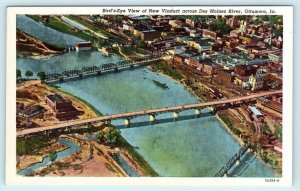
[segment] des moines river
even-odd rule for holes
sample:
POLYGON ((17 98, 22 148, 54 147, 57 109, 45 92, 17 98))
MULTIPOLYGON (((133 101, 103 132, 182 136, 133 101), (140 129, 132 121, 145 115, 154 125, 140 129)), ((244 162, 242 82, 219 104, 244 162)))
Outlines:
MULTIPOLYGON (((123 125, 123 121, 114 121, 113 124, 120 128, 122 136, 128 141, 161 176, 211 177, 215 175, 222 166, 239 150, 240 146, 232 137, 217 119, 205 110, 202 110, 202 115, 199 119, 194 117, 194 111, 187 111, 180 113, 180 119, 173 122, 172 113, 158 115, 156 124, 149 124, 148 117, 141 117, 132 120, 131 128, 127 128, 123 125)), ((84 99, 104 114, 111 114, 144 109, 194 103, 199 102, 183 86, 172 80, 156 73, 152 72, 145 68, 136 68, 136 69, 82 79, 70 81, 58 84, 62 89, 84 99), (154 83, 153 80, 166 84, 169 88, 163 88, 154 83)), ((119 58, 115 56, 107 57, 96 51, 86 51, 84 52, 70 52, 45 59, 21 58, 17 58, 17 67, 24 74, 26 70, 33 70, 35 77, 38 72, 44 71, 48 73, 78 67, 97 65, 114 62, 118 62, 119 58)), ((56 44, 60 46, 72 45, 81 40, 72 36, 53 30, 22 15, 17 15, 17 27, 29 34, 49 43, 56 44)), ((273 172, 262 163, 251 155, 249 158, 242 160, 242 164, 232 169, 231 176, 254 177, 272 177, 276 176, 273 172)))

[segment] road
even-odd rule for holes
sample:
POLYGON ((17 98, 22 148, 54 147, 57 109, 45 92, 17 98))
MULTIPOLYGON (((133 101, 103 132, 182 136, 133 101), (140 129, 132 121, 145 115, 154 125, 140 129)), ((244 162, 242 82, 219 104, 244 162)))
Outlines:
POLYGON ((31 128, 17 131, 17 137, 21 137, 26 135, 31 134, 37 133, 45 131, 63 129, 70 127, 81 126, 86 124, 90 124, 98 122, 104 122, 109 120, 124 119, 129 119, 140 116, 149 115, 156 115, 161 113, 172 112, 179 112, 184 110, 195 109, 206 107, 231 103, 244 101, 273 95, 282 93, 282 90, 273 91, 257 93, 246 96, 233 98, 232 99, 212 101, 193 104, 173 106, 154 109, 144 110, 137 111, 117 114, 107 115, 88 119, 80 120, 76 120, 58 124, 56 125, 43 127, 31 128))

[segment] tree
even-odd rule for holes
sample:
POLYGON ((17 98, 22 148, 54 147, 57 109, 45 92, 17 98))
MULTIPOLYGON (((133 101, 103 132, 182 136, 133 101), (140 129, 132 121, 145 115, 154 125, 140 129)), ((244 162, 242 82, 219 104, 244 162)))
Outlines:
POLYGON ((275 136, 278 140, 279 138, 280 143, 282 140, 282 127, 277 123, 276 122, 274 126, 275 128, 275 136))
POLYGON ((113 144, 117 144, 119 140, 120 136, 120 130, 114 128, 110 130, 107 135, 107 139, 109 143, 113 144))
POLYGON ((211 25, 210 28, 213 32, 214 31, 225 34, 229 33, 231 31, 231 27, 228 25, 227 25, 225 20, 214 20, 211 25))
POLYGON ((283 34, 283 29, 281 28, 277 29, 274 29, 273 34, 277 37, 281 36, 282 38, 283 34))
POLYGON ((57 156, 57 153, 55 152, 51 152, 49 155, 51 163, 52 163, 56 160, 57 156))
POLYGON ((100 142, 104 141, 105 137, 105 135, 103 131, 99 131, 96 135, 97 140, 100 142))
POLYGON ((21 70, 17 69, 16 71, 16 75, 17 79, 22 78, 21 70))
POLYGON ((265 122, 263 128, 263 132, 267 134, 271 133, 272 132, 267 122, 265 122))
POLYGON ((28 80, 29 78, 29 77, 33 76, 33 72, 29 70, 28 69, 25 73, 25 75, 27 78, 28 80))
POLYGON ((40 72, 36 75, 40 78, 41 82, 44 82, 46 78, 46 76, 45 72, 40 72))

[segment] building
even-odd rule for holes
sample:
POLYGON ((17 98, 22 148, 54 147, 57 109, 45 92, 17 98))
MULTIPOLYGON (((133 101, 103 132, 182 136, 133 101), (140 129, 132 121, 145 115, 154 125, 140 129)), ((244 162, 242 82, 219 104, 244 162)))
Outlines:
POLYGON ((250 65, 239 65, 235 66, 235 70, 234 68, 236 74, 240 76, 249 76, 253 74, 255 74, 256 70, 257 69, 250 65))
POLYGON ((264 77, 262 71, 262 69, 258 69, 255 75, 251 75, 249 78, 249 83, 251 87, 251 90, 254 91, 258 90, 263 89, 264 85, 264 77))
POLYGON ((179 63, 183 63, 185 58, 180 54, 175 54, 173 57, 174 61, 178 62, 179 63))
POLYGON ((245 33, 247 31, 248 27, 247 21, 241 21, 240 24, 241 22, 239 30, 243 33, 245 33))
POLYGON ((204 64, 208 63, 212 61, 213 60, 204 56, 206 55, 201 55, 203 56, 194 56, 189 58, 189 65, 193 67, 199 69, 197 70, 202 70, 204 65, 204 64))
POLYGON ((215 40, 216 38, 221 36, 219 33, 215 32, 205 29, 203 29, 203 37, 205 37, 215 40))
POLYGON ((93 49, 92 48, 92 43, 88 41, 89 42, 79 42, 75 44, 76 51, 89 50, 93 49))
POLYGON ((203 68, 202 71, 210 75, 212 75, 218 73, 218 71, 222 70, 223 68, 222 66, 212 62, 208 62, 208 63, 203 64, 203 68))
POLYGON ((235 76, 232 71, 223 70, 219 70, 221 71, 218 71, 218 77, 217 77, 219 81, 223 84, 223 83, 229 85, 231 85, 233 82, 235 78, 235 76))
POLYGON ((49 95, 45 96, 45 101, 47 105, 49 105, 54 112, 55 113, 55 117, 60 120, 67 120, 76 118, 79 113, 75 107, 73 105, 71 100, 63 98, 62 96, 57 94, 52 94, 54 95, 49 95))
POLYGON ((28 119, 31 118, 33 118, 42 117, 47 110, 43 107, 39 105, 32 105, 34 106, 30 106, 23 110, 20 110, 19 113, 20 116, 28 119))
POLYGON ((268 54, 269 59, 273 61, 274 62, 282 62, 282 57, 283 59, 282 55, 282 51, 276 53, 272 53, 268 54))
POLYGON ((151 29, 149 30, 140 31, 140 34, 141 40, 146 41, 153 41, 160 38, 161 33, 158 31, 151 29))
POLYGON ((264 117, 263 113, 254 106, 250 106, 247 108, 249 108, 252 115, 252 119, 254 120, 254 125, 256 132, 257 132, 261 133, 262 131, 264 121, 264 117))

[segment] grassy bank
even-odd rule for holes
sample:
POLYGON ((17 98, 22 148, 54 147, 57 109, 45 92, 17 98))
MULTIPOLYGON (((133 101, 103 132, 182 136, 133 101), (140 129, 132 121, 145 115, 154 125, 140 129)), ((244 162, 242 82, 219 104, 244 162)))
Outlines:
POLYGON ((154 71, 160 71, 164 74, 167 75, 172 78, 176 80, 181 80, 183 77, 178 71, 165 61, 161 60, 159 61, 153 61, 150 65, 154 71))
POLYGON ((48 83, 47 85, 51 87, 56 89, 57 90, 70 96, 73 97, 78 100, 82 102, 86 105, 95 113, 96 113, 97 116, 102 116, 103 114, 93 106, 89 103, 83 99, 77 96, 76 96, 69 92, 61 89, 60 86, 55 85, 55 84, 48 83))
POLYGON ((120 143, 121 147, 128 151, 128 152, 138 164, 141 169, 142 172, 144 176, 147 176, 156 177, 160 175, 156 172, 154 170, 134 148, 121 136, 119 142, 120 140, 120 143))
POLYGON ((98 38, 91 34, 85 33, 81 31, 76 29, 76 28, 71 26, 64 22, 60 21, 57 19, 53 17, 49 17, 49 22, 44 22, 40 16, 36 15, 25 15, 28 17, 36 21, 37 22, 42 22, 44 25, 61 32, 72 35, 85 40, 93 42, 97 42, 100 45, 107 45, 107 43, 105 40, 98 38))
POLYGON ((105 30, 102 29, 86 22, 82 20, 76 16, 72 15, 65 15, 65 17, 66 17, 77 22, 86 27, 98 33, 100 33, 109 38, 111 41, 121 43, 125 43, 125 40, 115 35, 105 31, 105 30))
POLYGON ((27 139, 17 139, 16 144, 16 153, 18 156, 25 155, 35 155, 37 151, 44 147, 48 146, 50 141, 55 138, 54 136, 50 136, 48 137, 38 137, 27 139))
POLYGON ((232 123, 226 115, 222 114, 218 114, 219 118, 223 121, 233 134, 238 135, 236 136, 240 136, 241 132, 241 131, 234 127, 232 123))

